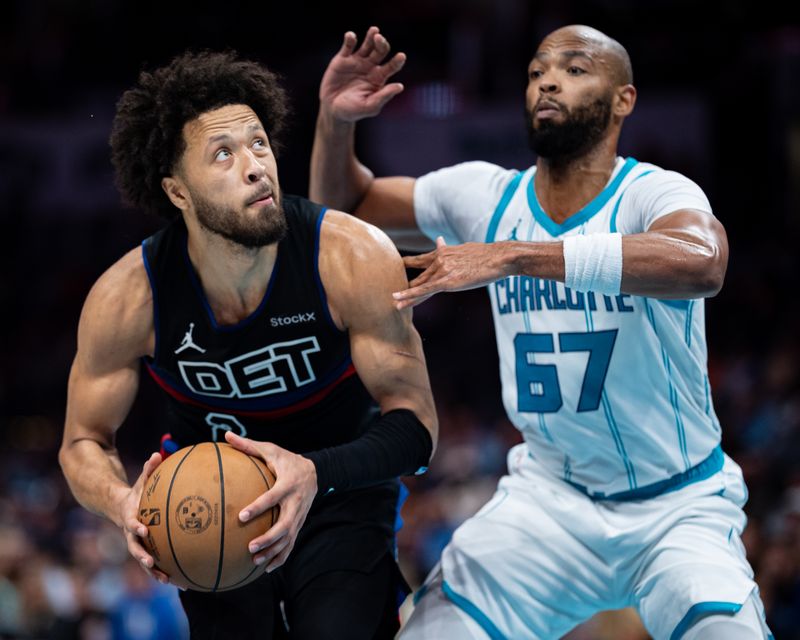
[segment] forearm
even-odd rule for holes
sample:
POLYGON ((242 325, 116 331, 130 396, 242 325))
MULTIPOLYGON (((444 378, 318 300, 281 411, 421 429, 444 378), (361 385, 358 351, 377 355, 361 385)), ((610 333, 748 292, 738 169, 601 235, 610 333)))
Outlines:
POLYGON ((699 242, 689 234, 683 237, 658 233, 642 233, 623 237, 622 292, 636 295, 666 299, 689 299, 715 296, 722 287, 727 266, 727 257, 716 245, 699 242))
POLYGON ((59 453, 59 461, 70 488, 77 501, 86 509, 110 520, 118 526, 122 526, 118 507, 123 496, 130 488, 116 448, 103 446, 97 440, 81 439, 63 445, 59 453))
MULTIPOLYGON (((622 275, 620 289, 622 293, 659 298, 686 299, 713 296, 721 289, 727 264, 726 256, 715 245, 701 241, 689 234, 665 233, 648 233, 626 235, 622 237, 622 275)), ((507 265, 511 275, 524 275, 565 282, 564 242, 540 243, 509 241, 497 243, 500 259, 507 265)))
POLYGON ((346 212, 353 212, 366 194, 374 178, 372 172, 358 161, 355 154, 355 123, 338 121, 321 108, 318 116, 311 158, 311 166, 309 195, 312 200, 346 212))
POLYGON ((305 454, 314 464, 317 476, 318 492, 322 495, 371 485, 400 476, 424 472, 427 468, 433 449, 433 434, 411 410, 397 409, 386 413, 362 435, 352 442, 305 454))

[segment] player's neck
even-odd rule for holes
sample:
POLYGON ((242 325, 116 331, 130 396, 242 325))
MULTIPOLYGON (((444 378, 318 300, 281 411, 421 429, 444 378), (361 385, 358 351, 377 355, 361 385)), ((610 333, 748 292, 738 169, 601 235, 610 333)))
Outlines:
POLYGON ((200 231, 193 234, 190 230, 188 242, 189 256, 202 285, 204 292, 219 325, 235 324, 242 321, 254 312, 262 302, 276 260, 278 247, 277 243, 254 249, 244 247, 213 233, 200 231))
POLYGON ((582 156, 566 160, 554 160, 538 158, 534 186, 539 204, 549 217, 559 224, 583 208, 605 188, 613 172, 616 162, 616 145, 601 144, 582 156))

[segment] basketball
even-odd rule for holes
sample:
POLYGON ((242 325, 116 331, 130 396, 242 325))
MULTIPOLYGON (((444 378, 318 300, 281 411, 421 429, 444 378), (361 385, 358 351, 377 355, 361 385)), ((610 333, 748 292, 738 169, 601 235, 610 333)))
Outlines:
POLYGON ((262 460, 248 455, 225 443, 206 442, 178 450, 157 467, 145 484, 139 507, 139 519, 149 530, 143 546, 154 559, 155 567, 168 575, 172 583, 187 589, 210 592, 232 590, 248 584, 263 574, 264 569, 255 565, 248 549, 249 541, 267 531, 278 517, 278 510, 274 508, 244 523, 239 520, 238 513, 256 498, 274 485, 275 478, 262 460))

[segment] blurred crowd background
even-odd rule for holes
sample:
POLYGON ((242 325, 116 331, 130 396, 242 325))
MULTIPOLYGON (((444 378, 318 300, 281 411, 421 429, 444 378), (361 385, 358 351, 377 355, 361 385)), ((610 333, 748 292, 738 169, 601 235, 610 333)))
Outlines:
MULTIPOLYGON (((61 436, 67 381, 81 305, 92 283, 109 265, 159 227, 159 221, 121 206, 114 188, 107 141, 116 100, 142 68, 160 65, 187 47, 233 48, 283 74, 294 105, 293 127, 278 165, 284 191, 306 195, 319 78, 348 28, 360 35, 374 23, 410 58, 400 78, 408 88, 384 113, 358 130, 359 154, 376 173, 413 175, 463 160, 483 159, 522 169, 531 164, 522 117, 527 64, 540 38, 556 27, 577 22, 593 25, 625 44, 631 56, 640 100, 624 131, 620 153, 682 172, 702 185, 729 234, 732 255, 723 293, 707 303, 709 363, 715 405, 723 427, 723 448, 742 465, 750 491, 744 539, 776 638, 800 638, 800 264, 800 22, 789 5, 780 12, 776 3, 605 0, 541 3, 522 0, 408 0, 404 2, 288 3, 125 2, 118 0, 6 2, 0 27, 0 213, 4 231, 0 283, 2 356, 0 360, 0 638, 139 639, 184 637, 187 631, 173 590, 153 583, 129 560, 119 531, 81 509, 70 496, 56 459, 61 436)), ((414 317, 424 342, 441 424, 439 451, 427 475, 409 480, 398 549, 408 582, 418 585, 457 525, 490 497, 510 446, 520 440, 501 407, 494 336, 486 293, 475 291, 432 298, 414 317)), ((160 398, 149 377, 143 375, 139 398, 117 441, 133 478, 162 433, 160 398)), ((642 632, 628 617, 595 620, 569 635, 573 638, 643 638, 642 632)))

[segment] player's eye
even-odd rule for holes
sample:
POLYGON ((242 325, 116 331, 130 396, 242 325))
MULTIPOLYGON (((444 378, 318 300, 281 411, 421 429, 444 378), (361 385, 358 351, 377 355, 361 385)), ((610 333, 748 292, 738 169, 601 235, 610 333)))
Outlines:
POLYGON ((265 140, 261 138, 256 138, 258 139, 255 139, 252 146, 257 149, 266 149, 267 145, 265 140))
POLYGON ((223 161, 228 159, 231 155, 230 151, 226 148, 222 148, 217 151, 214 156, 214 161, 223 161))
POLYGON ((574 75, 581 75, 586 72, 585 71, 585 70, 579 67, 575 66, 570 66, 567 70, 569 74, 574 75))
POLYGON ((529 72, 529 79, 536 79, 540 77, 543 75, 543 71, 538 69, 535 69, 529 72))

